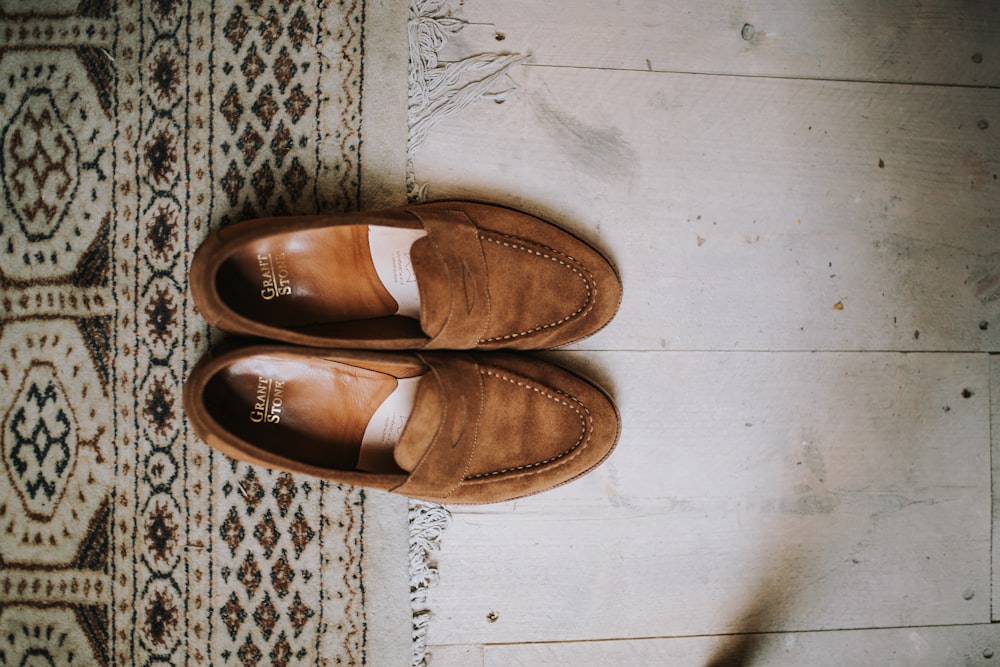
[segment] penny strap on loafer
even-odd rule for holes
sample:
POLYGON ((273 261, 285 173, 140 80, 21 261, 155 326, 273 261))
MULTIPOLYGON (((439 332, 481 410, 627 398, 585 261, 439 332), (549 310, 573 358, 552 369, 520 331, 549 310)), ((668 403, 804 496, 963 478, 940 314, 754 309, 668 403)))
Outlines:
POLYGON ((606 457, 617 438, 620 422, 612 402, 598 387, 560 369, 531 358, 523 359, 506 355, 463 355, 432 352, 418 355, 429 369, 419 386, 413 413, 397 444, 394 457, 400 468, 409 472, 408 479, 391 491, 438 502, 479 503, 522 497, 560 485, 591 469, 606 457))
POLYGON ((478 443, 478 424, 484 400, 483 386, 478 362, 463 355, 444 362, 439 359, 427 366, 431 369, 420 385, 411 418, 396 447, 396 461, 401 467, 411 471, 407 481, 393 491, 413 497, 431 497, 446 498, 451 496, 465 478, 478 443))
POLYGON ((485 256, 476 226, 465 212, 460 210, 427 210, 415 208, 411 211, 421 222, 428 235, 415 242, 410 255, 420 291, 421 303, 421 327, 430 338, 424 349, 468 349, 476 347, 483 337, 489 322, 491 307, 485 256))

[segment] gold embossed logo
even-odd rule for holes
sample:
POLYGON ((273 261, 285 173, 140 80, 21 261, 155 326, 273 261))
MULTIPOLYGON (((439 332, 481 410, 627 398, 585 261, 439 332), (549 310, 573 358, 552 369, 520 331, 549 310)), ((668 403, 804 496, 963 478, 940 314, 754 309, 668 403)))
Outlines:
POLYGON ((274 255, 268 253, 257 255, 262 282, 261 297, 265 300, 271 300, 278 297, 292 294, 292 289, 285 252, 274 255))
POLYGON ((250 420, 254 423, 267 423, 276 424, 280 422, 283 405, 283 398, 285 382, 259 376, 255 397, 255 402, 250 413, 250 420))

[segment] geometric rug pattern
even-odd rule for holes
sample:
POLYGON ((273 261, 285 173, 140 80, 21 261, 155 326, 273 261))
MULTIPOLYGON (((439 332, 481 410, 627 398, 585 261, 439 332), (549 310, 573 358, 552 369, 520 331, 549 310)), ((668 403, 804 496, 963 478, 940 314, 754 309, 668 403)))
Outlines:
POLYGON ((200 318, 186 289, 190 256, 211 229, 247 217, 353 210, 360 206, 360 131, 364 0, 230 0, 183 2, 171 0, 0 0, 0 407, 0 665, 42 664, 105 665, 344 665, 365 663, 366 625, 362 556, 365 515, 364 491, 233 462, 209 449, 190 432, 181 408, 180 390, 190 366, 221 336, 200 318))

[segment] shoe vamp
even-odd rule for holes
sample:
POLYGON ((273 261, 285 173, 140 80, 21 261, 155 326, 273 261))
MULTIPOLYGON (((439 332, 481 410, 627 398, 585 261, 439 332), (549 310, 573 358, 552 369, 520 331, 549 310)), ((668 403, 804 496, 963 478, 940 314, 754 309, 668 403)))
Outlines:
POLYGON ((483 404, 475 435, 477 442, 475 451, 465 476, 467 480, 518 473, 555 466, 568 459, 586 442, 589 430, 588 415, 584 407, 576 400, 540 384, 499 370, 483 369, 483 404))
POLYGON ((489 281, 490 309, 489 322, 483 336, 484 343, 537 334, 569 323, 585 315, 590 308, 593 297, 593 288, 586 274, 572 259, 519 240, 487 234, 481 234, 489 281))

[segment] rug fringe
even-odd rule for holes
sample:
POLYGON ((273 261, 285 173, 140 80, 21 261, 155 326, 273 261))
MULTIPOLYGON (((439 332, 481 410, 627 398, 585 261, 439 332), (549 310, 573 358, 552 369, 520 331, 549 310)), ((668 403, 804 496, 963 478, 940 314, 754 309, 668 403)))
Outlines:
MULTIPOLYGON (((511 67, 524 61, 527 57, 517 54, 483 53, 442 65, 437 55, 451 37, 465 27, 466 21, 448 15, 447 0, 411 0, 408 33, 410 68, 408 84, 408 137, 406 182, 409 202, 421 201, 426 197, 427 184, 417 184, 413 172, 412 157, 432 128, 445 119, 454 116, 470 106, 487 101, 504 102, 517 91, 517 86, 506 74, 511 67)), ((426 667, 431 657, 427 649, 427 634, 431 613, 426 604, 427 591, 438 582, 438 571, 433 555, 440 547, 440 538, 451 523, 451 513, 442 505, 413 500, 410 504, 409 513, 410 528, 409 565, 411 607, 413 614, 413 648, 412 667, 426 667)))
POLYGON ((466 21, 449 16, 446 8, 447 0, 411 0, 408 33, 410 60, 408 116, 409 135, 408 144, 407 189, 410 201, 419 201, 425 198, 427 184, 417 185, 413 177, 412 156, 434 126, 473 105, 487 101, 504 102, 517 92, 517 86, 507 74, 511 67, 527 59, 519 54, 484 53, 471 56, 456 62, 440 65, 437 55, 451 37, 465 27, 466 21))
POLYGON ((430 659, 430 654, 427 649, 427 631, 432 613, 426 604, 426 592, 438 582, 438 570, 432 554, 440 549, 440 538, 450 525, 451 515, 447 509, 439 504, 412 500, 409 506, 410 539, 409 545, 410 602, 413 615, 413 653, 411 667, 426 667, 430 659))

